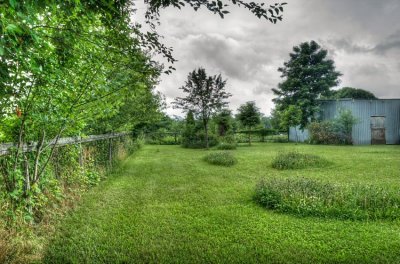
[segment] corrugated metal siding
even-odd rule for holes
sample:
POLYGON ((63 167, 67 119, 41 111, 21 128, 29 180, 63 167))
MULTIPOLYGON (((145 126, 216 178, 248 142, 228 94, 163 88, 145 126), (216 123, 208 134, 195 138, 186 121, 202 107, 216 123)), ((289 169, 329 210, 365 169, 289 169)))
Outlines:
MULTIPOLYGON (((354 144, 371 144, 371 129, 370 124, 371 120, 371 116, 385 116, 385 135, 387 144, 400 144, 400 99, 361 100, 343 99, 341 100, 329 100, 321 101, 321 108, 320 116, 322 120, 330 120, 334 118, 338 115, 340 109, 350 109, 352 113, 358 120, 358 124, 354 125, 352 133, 354 144)), ((295 132, 292 127, 289 132, 289 139, 295 141, 295 132)), ((308 131, 306 130, 301 135, 302 142, 308 139, 308 131)))
POLYGON ((307 129, 304 129, 304 131, 300 129, 300 126, 299 126, 295 128, 297 129, 293 128, 295 127, 290 127, 289 132, 289 141, 298 142, 304 142, 308 140, 309 138, 309 133, 307 129))

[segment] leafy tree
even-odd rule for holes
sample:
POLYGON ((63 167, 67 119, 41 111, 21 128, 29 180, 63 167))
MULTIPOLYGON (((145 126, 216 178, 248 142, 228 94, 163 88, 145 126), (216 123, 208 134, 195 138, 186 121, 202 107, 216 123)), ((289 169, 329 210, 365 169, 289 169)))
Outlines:
POLYGON ((180 89, 188 95, 185 97, 176 97, 174 103, 176 108, 182 109, 185 111, 191 111, 198 116, 202 123, 205 135, 206 148, 208 149, 209 147, 208 135, 209 129, 208 125, 212 114, 216 112, 228 104, 225 100, 232 95, 224 91, 226 80, 222 80, 221 74, 208 77, 204 68, 200 68, 189 73, 186 83, 180 89))
POLYGON ((193 111, 189 110, 186 116, 185 123, 185 125, 183 135, 183 145, 187 145, 188 146, 195 140, 196 134, 196 124, 194 116, 193 111))
POLYGON ((256 125, 260 124, 260 120, 261 114, 258 107, 256 106, 254 101, 249 101, 242 105, 238 108, 238 113, 236 117, 244 127, 248 128, 249 130, 248 137, 249 135, 249 145, 251 145, 251 131, 256 125))
MULTIPOLYGON (((38 199, 42 196, 51 180, 52 175, 48 173, 48 166, 56 149, 55 145, 62 136, 77 135, 85 131, 88 124, 105 120, 118 115, 124 105, 133 98, 133 94, 142 94, 140 102, 153 99, 152 90, 161 70, 138 46, 137 36, 129 23, 129 10, 122 8, 117 15, 102 9, 101 4, 97 6, 87 5, 87 2, 64 1, 56 3, 49 0, 49 5, 35 5, 36 1, 9 1, 9 5, 0 4, 1 17, 0 36, 0 110, 0 122, 8 124, 6 138, 17 143, 15 151, 9 156, 1 160, 0 165, 3 187, 8 195, 12 209, 22 208, 26 210, 31 220, 35 207, 45 206, 38 199), (35 152, 23 153, 22 147, 32 141, 37 142, 35 152), (115 20, 106 20, 106 13, 110 16, 115 20)), ((143 109, 147 110, 148 104, 142 104, 143 109)), ((139 103, 135 110, 140 112, 139 103)))
POLYGON ((321 48, 315 41, 301 43, 300 45, 293 48, 293 53, 290 53, 290 60, 284 63, 284 67, 278 69, 284 81, 279 84, 277 89, 272 89, 274 94, 277 96, 274 100, 278 112, 285 111, 291 105, 297 105, 302 110, 302 115, 300 125, 302 129, 309 123, 309 119, 313 119, 315 114, 318 109, 318 99, 322 96, 328 95, 331 87, 335 86, 339 83, 338 78, 342 74, 336 71, 333 60, 327 58, 327 50, 321 48))
POLYGON ((286 129, 289 130, 290 126, 295 128, 296 136, 296 142, 298 142, 298 138, 297 127, 300 123, 301 122, 302 112, 300 107, 296 105, 291 105, 282 112, 280 117, 281 123, 280 125, 286 129))
POLYGON ((339 110, 339 114, 333 121, 334 129, 338 137, 342 142, 340 143, 347 144, 351 144, 353 143, 352 136, 352 129, 354 125, 358 123, 358 118, 354 117, 351 111, 352 110, 344 109, 346 110, 341 109, 339 110))
POLYGON ((220 112, 215 115, 214 119, 217 126, 218 134, 220 136, 225 136, 232 128, 232 114, 231 110, 227 109, 222 109, 220 112))
POLYGON ((369 99, 367 100, 374 99, 378 99, 374 94, 368 91, 361 89, 349 87, 344 87, 340 89, 335 91, 332 91, 330 97, 329 95, 328 98, 333 99, 350 98, 355 99, 369 99))

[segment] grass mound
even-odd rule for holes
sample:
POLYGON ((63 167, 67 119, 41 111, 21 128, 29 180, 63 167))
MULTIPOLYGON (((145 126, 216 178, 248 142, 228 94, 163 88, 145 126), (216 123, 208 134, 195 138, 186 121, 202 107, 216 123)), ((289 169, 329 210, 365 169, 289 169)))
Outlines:
POLYGON ((237 163, 237 159, 230 153, 225 151, 223 152, 215 152, 211 153, 204 157, 204 160, 209 163, 214 165, 227 166, 232 166, 236 164, 237 163))
POLYGON ((235 150, 237 148, 236 144, 226 143, 220 143, 217 147, 218 150, 235 150))
POLYGON ((273 159, 272 163, 272 167, 276 169, 282 170, 289 169, 299 169, 309 167, 322 167, 328 164, 328 161, 316 155, 300 153, 295 151, 285 153, 284 152, 280 153, 273 159))
POLYGON ((357 220, 400 219, 400 190, 390 190, 370 185, 346 185, 342 186, 303 178, 299 179, 277 179, 261 180, 257 185, 254 198, 256 202, 269 209, 273 209, 280 212, 296 214, 302 216, 333 217, 332 218, 357 220))

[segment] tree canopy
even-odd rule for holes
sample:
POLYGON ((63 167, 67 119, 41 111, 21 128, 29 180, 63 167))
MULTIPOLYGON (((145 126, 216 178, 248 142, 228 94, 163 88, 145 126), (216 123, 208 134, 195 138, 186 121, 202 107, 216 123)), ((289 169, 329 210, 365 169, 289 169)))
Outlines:
POLYGON ((369 99, 367 100, 374 99, 378 99, 373 93, 362 89, 349 87, 344 87, 340 89, 335 91, 332 91, 330 96, 327 98, 334 99, 350 98, 355 99, 369 99))
POLYGON ((291 105, 297 105, 302 110, 302 115, 300 124, 301 128, 305 127, 313 117, 318 108, 318 103, 317 99, 329 94, 331 87, 337 86, 339 82, 338 78, 342 74, 335 70, 334 61, 327 58, 327 50, 321 48, 319 44, 314 41, 301 43, 300 45, 293 48, 293 53, 290 53, 290 61, 284 62, 284 66, 278 69, 284 82, 279 83, 278 88, 272 89, 274 94, 277 96, 274 100, 277 111, 284 111, 291 105))
POLYGON ((260 124, 261 120, 260 121, 261 115, 259 108, 256 105, 254 101, 250 101, 243 104, 238 108, 238 112, 236 116, 236 117, 243 126, 247 127, 250 131, 250 133, 248 133, 249 137, 249 143, 251 146, 251 131, 256 125, 260 124))
POLYGON ((210 119, 213 114, 228 104, 226 100, 232 95, 224 90, 227 81, 222 79, 221 75, 208 76, 204 68, 200 68, 189 73, 185 85, 180 88, 186 94, 186 97, 179 97, 175 98, 174 104, 176 108, 179 108, 187 112, 191 111, 197 115, 202 120, 206 141, 206 148, 208 148, 208 124, 210 119))
POLYGON ((218 135, 220 136, 224 136, 231 130, 233 125, 232 111, 226 108, 220 111, 215 115, 214 120, 215 121, 217 125, 218 135))

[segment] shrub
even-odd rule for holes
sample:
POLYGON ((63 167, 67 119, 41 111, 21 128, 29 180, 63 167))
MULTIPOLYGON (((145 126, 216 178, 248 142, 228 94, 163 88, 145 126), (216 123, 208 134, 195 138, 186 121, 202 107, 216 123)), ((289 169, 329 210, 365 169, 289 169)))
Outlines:
POLYGON ((209 163, 215 165, 228 166, 232 166, 236 164, 237 162, 237 160, 231 153, 227 152, 213 152, 204 157, 204 160, 209 163))
POLYGON ((232 150, 236 149, 237 145, 236 147, 236 144, 224 143, 220 143, 217 147, 218 150, 232 150))
POLYGON ((286 133, 285 135, 279 134, 281 135, 277 135, 273 137, 271 141, 274 143, 288 143, 289 141, 288 142, 288 137, 286 133))
MULTIPOLYGON (((206 146, 205 137, 204 133, 199 133, 191 137, 186 137, 182 138, 182 146, 186 148, 195 148, 193 149, 200 148, 205 148, 206 146)), ((218 144, 218 140, 215 135, 210 134, 209 136, 208 134, 209 146, 209 147, 213 147, 217 145, 218 144)))
POLYGON ((310 135, 310 143, 315 144, 339 144, 340 140, 338 135, 335 133, 334 128, 333 122, 329 121, 325 121, 321 122, 314 122, 310 123, 308 127, 310 135))
POLYGON ((287 169, 299 169, 309 167, 321 167, 330 163, 326 160, 318 156, 310 154, 305 154, 294 151, 291 152, 285 153, 280 153, 276 156, 272 162, 272 166, 273 168, 282 170, 287 169))
POLYGON ((352 144, 352 127, 357 123, 357 119, 353 116, 350 110, 340 110, 338 116, 334 119, 330 121, 316 122, 312 122, 308 127, 310 134, 310 142, 314 144, 352 144))
POLYGON ((400 190, 388 190, 380 187, 368 185, 349 185, 341 186, 302 178, 300 179, 277 179, 261 180, 257 185, 254 198, 256 202, 268 209, 278 210, 278 212, 289 213, 302 216, 333 217, 332 218, 357 220, 400 219, 400 190))

